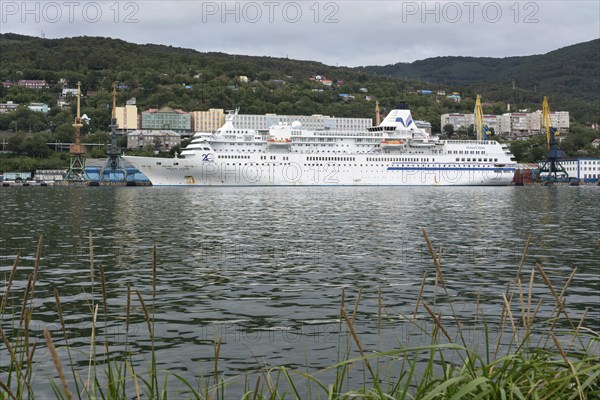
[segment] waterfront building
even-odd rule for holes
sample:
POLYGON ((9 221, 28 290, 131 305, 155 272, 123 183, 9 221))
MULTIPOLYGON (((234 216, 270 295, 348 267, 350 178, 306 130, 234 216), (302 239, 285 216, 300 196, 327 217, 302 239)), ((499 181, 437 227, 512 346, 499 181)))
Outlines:
POLYGON ((24 181, 31 180, 32 176, 31 172, 5 172, 3 175, 3 180, 6 181, 17 181, 21 180, 24 181))
POLYGON ((339 118, 321 115, 322 114, 306 115, 287 115, 267 114, 263 115, 239 114, 234 117, 233 123, 236 128, 243 129, 265 130, 274 125, 282 124, 286 124, 290 125, 296 121, 300 122, 303 128, 307 130, 331 130, 354 131, 364 131, 373 125, 372 118, 339 118))
POLYGON ((116 107, 115 113, 116 115, 117 129, 123 131, 129 131, 138 129, 138 115, 137 106, 134 104, 128 104, 123 107, 116 107))
POLYGON ((194 132, 206 132, 213 133, 222 126, 225 122, 225 115, 223 109, 210 109, 206 111, 194 111, 191 113, 192 117, 192 124, 194 132))
POLYGON ((62 181, 68 170, 60 169, 56 169, 54 170, 36 170, 33 178, 37 181, 62 181))
MULTIPOLYGON (((600 178, 600 157, 585 157, 587 158, 568 159, 560 160, 560 162, 567 172, 570 179, 571 178, 575 178, 580 181, 587 182, 597 182, 600 178)), ((540 168, 544 162, 540 162, 539 164, 540 168)))
POLYGON ((191 133, 192 129, 191 118, 191 114, 183 111, 179 109, 175 110, 169 107, 165 107, 158 109, 150 109, 142 112, 141 119, 141 130, 171 130, 180 133, 191 133))
POLYGON ((127 134, 127 148, 132 149, 136 149, 151 148, 155 150, 166 151, 170 150, 172 148, 181 144, 181 134, 178 133, 171 130, 135 130, 127 134))

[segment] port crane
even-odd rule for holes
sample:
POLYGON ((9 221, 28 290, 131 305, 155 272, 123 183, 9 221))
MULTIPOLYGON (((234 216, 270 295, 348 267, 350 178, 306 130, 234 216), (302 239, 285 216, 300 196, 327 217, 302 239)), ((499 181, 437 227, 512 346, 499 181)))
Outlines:
POLYGON ((65 176, 65 180, 72 181, 79 181, 90 180, 85 170, 86 160, 86 146, 81 143, 81 128, 83 125, 80 112, 81 83, 77 82, 77 104, 75 121, 72 125, 76 130, 75 143, 70 145, 70 166, 65 176))
POLYGON ((477 140, 487 140, 487 133, 489 129, 484 123, 484 116, 481 103, 481 96, 477 94, 474 113, 475 117, 475 131, 477 136, 477 140))
POLYGON ((104 182, 109 181, 123 181, 127 180, 127 171, 121 158, 121 149, 118 145, 116 131, 117 124, 116 111, 116 99, 117 95, 116 88, 116 82, 113 83, 112 98, 112 111, 110 129, 111 127, 111 142, 107 150, 107 159, 105 164, 100 173, 99 179, 104 182))
POLYGON ((551 127, 550 110, 548 100, 546 96, 543 97, 542 112, 542 130, 546 133, 548 149, 548 156, 546 161, 542 165, 539 170, 539 177, 549 182, 554 182, 559 180, 559 174, 561 174, 563 179, 568 180, 568 173, 560 161, 565 157, 565 152, 559 147, 555 137, 559 134, 556 128, 551 127), (542 173, 547 173, 547 176, 542 177, 542 173))

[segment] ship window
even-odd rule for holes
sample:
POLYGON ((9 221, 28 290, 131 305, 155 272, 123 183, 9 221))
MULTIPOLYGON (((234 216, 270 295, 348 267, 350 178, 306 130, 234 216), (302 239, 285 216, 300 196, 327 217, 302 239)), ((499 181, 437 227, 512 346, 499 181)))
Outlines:
POLYGON ((162 165, 162 163, 161 162, 157 162, 156 165, 162 165))

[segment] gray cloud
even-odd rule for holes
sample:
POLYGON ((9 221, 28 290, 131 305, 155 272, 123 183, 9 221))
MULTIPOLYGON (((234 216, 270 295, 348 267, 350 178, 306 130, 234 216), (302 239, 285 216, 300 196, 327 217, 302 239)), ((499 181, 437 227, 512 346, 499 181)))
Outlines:
POLYGON ((137 43, 155 43, 195 49, 201 51, 217 51, 236 54, 261 55, 319 61, 328 64, 353 66, 409 62, 430 57, 453 55, 502 57, 543 53, 568 45, 600 37, 600 3, 596 1, 440 1, 436 2, 408 1, 296 1, 279 0, 223 2, 219 1, 61 1, 18 1, 0 0, 1 33, 11 32, 53 38, 85 35, 113 37, 137 43))

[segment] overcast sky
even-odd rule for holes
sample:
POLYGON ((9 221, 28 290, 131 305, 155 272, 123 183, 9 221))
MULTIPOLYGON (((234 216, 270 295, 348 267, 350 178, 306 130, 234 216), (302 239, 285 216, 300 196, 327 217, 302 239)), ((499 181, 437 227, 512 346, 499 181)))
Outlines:
POLYGON ((443 1, 433 2, 411 1, 305 1, 267 0, 227 2, 217 1, 122 1, 118 0, 102 1, 66 0, 29 2, 0 0, 0 31, 55 38, 86 35, 118 38, 135 43, 155 43, 206 51, 320 61, 327 64, 344 66, 381 65, 413 61, 430 57, 456 55, 502 57, 545 53, 559 47, 600 38, 600 1, 543 0, 539 1, 443 1))

